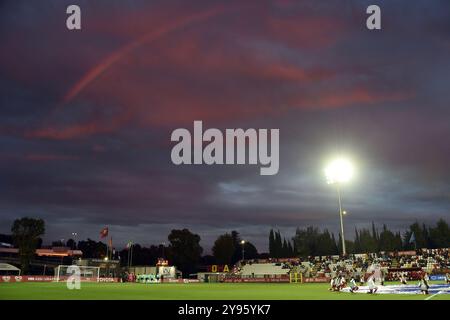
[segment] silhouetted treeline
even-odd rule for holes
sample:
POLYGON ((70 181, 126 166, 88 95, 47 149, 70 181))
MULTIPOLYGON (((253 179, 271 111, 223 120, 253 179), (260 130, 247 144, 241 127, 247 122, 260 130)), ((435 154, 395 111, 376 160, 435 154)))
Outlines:
POLYGON ((219 236, 214 243, 212 250, 213 256, 209 258, 209 264, 223 264, 232 265, 243 258, 248 259, 252 259, 259 258, 258 252, 256 248, 250 241, 242 239, 237 231, 232 231, 229 235, 229 232, 219 236))
POLYGON ((279 230, 274 232, 273 228, 271 231, 270 229, 269 240, 269 255, 274 258, 290 257, 294 257, 296 251, 295 244, 294 242, 294 246, 292 245, 290 241, 285 239, 284 237, 283 241, 279 230))
MULTIPOLYGON (((383 225, 380 231, 373 222, 370 229, 359 229, 355 228, 353 240, 346 240, 346 249, 348 253, 369 253, 383 251, 397 251, 424 248, 445 248, 450 247, 450 230, 449 226, 445 220, 441 219, 433 226, 420 225, 418 222, 413 223, 403 234, 389 230, 387 226, 383 225)), ((289 245, 284 244, 286 241, 281 242, 281 236, 279 231, 275 233, 272 229, 269 234, 269 251, 271 257, 309 256, 330 255, 336 255, 342 252, 342 245, 340 233, 337 238, 326 229, 322 231, 316 227, 311 226, 304 229, 298 227, 292 240, 293 244, 293 254, 289 250, 289 245)))

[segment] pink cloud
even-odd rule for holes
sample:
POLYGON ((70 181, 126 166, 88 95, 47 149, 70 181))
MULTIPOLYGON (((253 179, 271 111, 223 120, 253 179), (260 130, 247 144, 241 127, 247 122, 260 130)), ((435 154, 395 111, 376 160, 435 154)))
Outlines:
POLYGON ((24 159, 28 161, 34 161, 38 162, 43 161, 41 162, 50 161, 71 160, 77 160, 80 158, 77 156, 62 155, 54 154, 28 154, 24 156, 24 159))

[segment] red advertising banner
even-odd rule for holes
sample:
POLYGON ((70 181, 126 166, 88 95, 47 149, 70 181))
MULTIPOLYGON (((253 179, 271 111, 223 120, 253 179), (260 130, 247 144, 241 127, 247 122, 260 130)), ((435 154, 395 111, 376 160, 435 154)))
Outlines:
POLYGON ((331 281, 331 279, 327 277, 312 277, 308 278, 303 278, 303 282, 306 283, 327 283, 331 281))
POLYGON ((283 277, 285 278, 228 278, 224 279, 224 282, 231 283, 289 283, 290 281, 291 280, 287 277, 283 277))
MULTIPOLYGON (((56 277, 52 276, 20 276, 9 275, 5 276, 0 276, 0 282, 51 282, 56 281, 56 277)), ((80 281, 85 282, 118 282, 120 280, 117 278, 109 278, 111 277, 103 278, 99 278, 98 281, 97 280, 96 278, 90 278, 82 277, 81 276, 80 281)), ((67 280, 67 277, 60 277, 59 281, 63 281, 67 280)))

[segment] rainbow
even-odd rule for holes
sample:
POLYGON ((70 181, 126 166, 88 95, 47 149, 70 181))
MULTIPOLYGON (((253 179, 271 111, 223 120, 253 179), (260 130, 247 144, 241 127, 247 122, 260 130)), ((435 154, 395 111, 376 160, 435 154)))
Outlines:
POLYGON ((222 13, 225 11, 223 7, 216 7, 216 8, 179 19, 179 20, 147 33, 135 40, 118 49, 108 56, 102 61, 94 67, 89 70, 76 84, 72 86, 68 92, 64 95, 63 104, 69 103, 71 101, 77 96, 92 82, 113 65, 124 57, 143 45, 154 41, 174 31, 193 23, 199 22, 222 13))

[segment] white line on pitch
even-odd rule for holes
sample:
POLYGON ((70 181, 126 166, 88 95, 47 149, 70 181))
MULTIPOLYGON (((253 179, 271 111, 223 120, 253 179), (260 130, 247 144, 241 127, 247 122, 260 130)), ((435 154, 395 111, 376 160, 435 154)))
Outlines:
POLYGON ((433 298, 435 296, 443 292, 441 291, 438 292, 424 299, 425 300, 429 300, 433 298))

